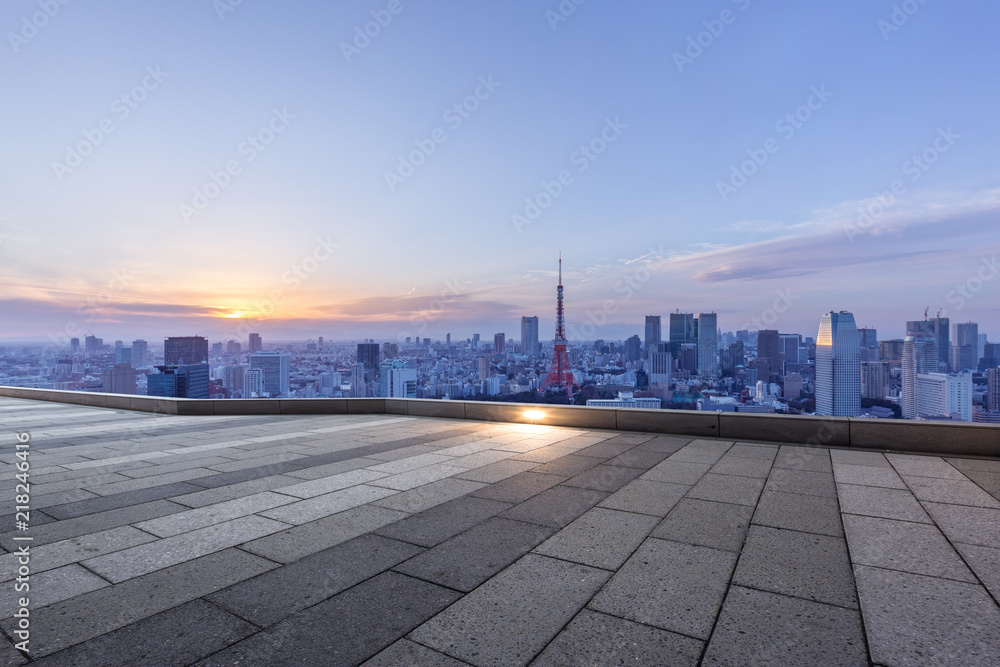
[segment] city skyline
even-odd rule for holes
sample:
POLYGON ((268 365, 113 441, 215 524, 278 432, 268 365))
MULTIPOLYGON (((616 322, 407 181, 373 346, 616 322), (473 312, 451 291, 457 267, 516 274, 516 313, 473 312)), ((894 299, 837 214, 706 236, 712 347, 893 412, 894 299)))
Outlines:
POLYGON ((0 112, 11 132, 0 174, 8 187, 0 199, 0 340, 48 338, 74 322, 107 338, 197 334, 235 338, 241 317, 272 338, 368 338, 514 333, 521 316, 540 316, 540 332, 552 331, 552 256, 563 250, 568 338, 594 318, 605 321, 596 337, 626 338, 646 314, 715 311, 724 330, 741 328, 780 303, 781 316, 760 326, 811 335, 821 313, 844 310, 895 339, 906 335, 901 324, 923 312, 978 322, 984 332, 1000 331, 996 224, 1000 203, 995 157, 1000 141, 993 115, 1000 91, 974 82, 991 80, 999 7, 983 1, 957 6, 918 3, 900 15, 891 1, 788 8, 741 0, 700 7, 621 7, 592 3, 417 4, 390 0, 335 7, 314 2, 288 7, 225 2, 90 7, 17 0, 0 12, 6 38, 0 82, 20 95, 0 112))

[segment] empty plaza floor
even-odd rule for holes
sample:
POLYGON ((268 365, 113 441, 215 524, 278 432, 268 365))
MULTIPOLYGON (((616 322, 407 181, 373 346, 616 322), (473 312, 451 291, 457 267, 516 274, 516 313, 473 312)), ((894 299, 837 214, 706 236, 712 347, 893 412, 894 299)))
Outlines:
POLYGON ((168 416, 0 397, 0 665, 861 665, 1000 664, 1000 461, 708 439, 671 435, 381 415, 237 416, 168 416), (18 461, 29 461, 30 499, 17 488, 18 461), (28 653, 14 648, 28 624, 28 653), (27 499, 30 517, 15 517, 15 507, 27 499), (22 618, 21 597, 29 598, 27 624, 22 618))

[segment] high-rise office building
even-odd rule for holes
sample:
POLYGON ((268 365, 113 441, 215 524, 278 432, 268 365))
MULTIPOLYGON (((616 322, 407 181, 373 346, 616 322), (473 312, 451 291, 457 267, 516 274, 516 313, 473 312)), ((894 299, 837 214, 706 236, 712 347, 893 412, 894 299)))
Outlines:
POLYGON ((540 354, 539 331, 539 318, 536 316, 523 316, 521 319, 521 344, 525 355, 532 356, 540 354))
POLYGON ((901 361, 903 357, 904 339, 892 339, 879 342, 880 354, 880 359, 884 361, 901 361))
POLYGON ((238 355, 241 353, 242 349, 241 343, 234 340, 229 340, 226 345, 226 353, 230 355, 238 355))
POLYGON ((1000 368, 995 367, 987 369, 986 373, 987 379, 987 387, 986 404, 987 410, 995 412, 1000 410, 1000 368))
POLYGON ((957 323, 953 325, 954 330, 953 343, 951 351, 951 370, 956 371, 974 370, 978 369, 979 355, 979 342, 978 323, 957 323))
POLYGON ((647 355, 657 351, 659 345, 662 340, 661 325, 661 316, 655 315, 647 315, 645 318, 645 333, 644 342, 647 355))
POLYGON ((264 393, 273 398, 287 395, 290 388, 290 357, 287 353, 274 351, 262 351, 250 355, 250 368, 264 371, 264 393))
POLYGON ((904 339, 902 355, 902 373, 901 398, 902 418, 907 419, 915 419, 918 415, 918 396, 917 376, 921 374, 934 373, 939 371, 938 348, 932 329, 922 326, 916 328, 909 331, 904 339))
POLYGON ((934 338, 938 364, 934 372, 943 371, 947 372, 950 364, 950 333, 949 318, 936 317, 919 321, 907 321, 907 332, 922 332, 930 334, 934 338))
POLYGON ((669 315, 669 340, 671 344, 671 350, 684 344, 697 344, 697 336, 696 321, 693 314, 676 312, 669 315))
MULTIPOLYGON (((784 357, 784 364, 799 364, 805 362, 800 358, 801 336, 797 334, 780 334, 780 352, 784 357)), ((782 368, 782 373, 785 371, 782 368)))
POLYGON ((478 377, 480 381, 488 379, 491 375, 490 370, 490 361, 488 357, 478 357, 478 377))
POLYGON ((256 398, 264 396, 264 371, 260 369, 248 369, 244 369, 243 378, 243 398, 256 398))
POLYGON ((158 373, 147 376, 147 394, 153 396, 205 399, 209 398, 209 364, 194 364, 192 365, 167 365, 157 366, 158 373))
POLYGON ((362 363, 354 363, 351 368, 351 380, 350 397, 357 398, 367 397, 367 386, 365 376, 366 369, 362 363))
POLYGON ((381 398, 416 398, 417 370, 411 368, 407 368, 406 363, 398 359, 382 361, 380 374, 381 390, 381 398))
POLYGON ((943 418, 969 422, 973 421, 972 393, 973 389, 971 373, 965 372, 957 374, 931 373, 917 375, 917 418, 943 418))
POLYGON ((136 372, 130 363, 126 362, 119 362, 112 366, 104 369, 102 375, 102 390, 104 393, 127 394, 136 394, 136 372))
POLYGON ((879 347, 879 343, 877 339, 877 330, 873 328, 859 328, 858 331, 860 344, 861 348, 875 348, 879 347))
POLYGON ((667 352, 653 352, 648 357, 649 362, 648 375, 650 384, 669 384, 671 380, 672 362, 671 355, 667 352))
POLYGON ((232 392, 244 392, 245 367, 238 365, 231 365, 222 367, 220 374, 224 388, 232 392))
POLYGON ((480 346, 480 334, 474 333, 472 337, 472 341, 471 343, 472 349, 478 349, 480 346))
POLYGON ((367 373, 372 373, 378 370, 380 359, 379 357, 380 353, 378 343, 366 343, 357 343, 357 362, 363 365, 367 373))
POLYGON ((115 351, 115 364, 127 364, 131 366, 133 361, 132 347, 116 346, 115 351))
POLYGON ((817 337, 815 367, 816 381, 815 398, 817 415, 832 416, 858 416, 861 411, 861 376, 860 343, 858 332, 853 314, 846 311, 825 313, 822 317, 817 337))
POLYGON ((248 343, 248 352, 251 354, 262 351, 262 339, 259 333, 250 333, 248 343))
POLYGON ((717 315, 713 313, 700 313, 697 320, 698 324, 698 373, 704 377, 716 375, 718 366, 718 351, 717 315))
POLYGON ((71 354, 78 354, 80 346, 80 341, 78 337, 73 337, 75 338, 71 338, 70 344, 71 350, 71 354))
POLYGON ((150 361, 148 351, 148 342, 142 339, 135 339, 132 344, 132 365, 137 368, 144 368, 150 366, 150 361))
POLYGON ((881 361, 870 361, 866 362, 862 362, 862 398, 885 399, 888 380, 888 366, 887 362, 881 361))
POLYGON ((167 337, 164 344, 164 365, 197 365, 208 362, 209 356, 208 340, 200 336, 192 336, 188 337, 167 337))
POLYGON ((757 363, 758 375, 762 381, 768 381, 770 373, 781 373, 781 337, 777 330, 764 329, 757 332, 757 363), (768 375, 764 376, 765 371, 768 375))
POLYGON ((505 340, 505 333, 498 333, 494 335, 494 343, 493 350, 494 354, 500 354, 504 353, 506 349, 505 340))
POLYGON ((627 339, 624 344, 625 350, 625 355, 627 360, 633 362, 639 360, 641 357, 641 340, 638 335, 634 335, 627 339))
POLYGON ((93 335, 87 335, 85 338, 85 354, 95 354, 101 352, 103 347, 103 339, 97 337, 93 335))

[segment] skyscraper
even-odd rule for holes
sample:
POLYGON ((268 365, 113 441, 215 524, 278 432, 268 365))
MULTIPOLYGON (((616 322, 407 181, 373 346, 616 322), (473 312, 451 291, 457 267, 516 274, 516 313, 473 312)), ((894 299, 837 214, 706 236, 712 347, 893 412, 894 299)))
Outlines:
POLYGON ((264 393, 273 398, 287 395, 290 388, 290 357, 287 353, 274 351, 261 351, 250 355, 250 368, 264 371, 263 385, 264 393))
POLYGON ((209 358, 209 350, 207 338, 199 336, 192 336, 188 337, 167 337, 164 344, 164 365, 195 365, 207 362, 209 358))
POLYGON ((243 398, 254 398, 264 396, 264 371, 260 369, 245 369, 243 376, 243 398))
POLYGON ((416 398, 417 370, 406 367, 406 363, 401 360, 396 359, 382 361, 380 374, 381 390, 381 398, 416 398))
POLYGON ((710 376, 717 374, 718 360, 718 348, 717 315, 713 313, 700 313, 698 317, 698 373, 703 376, 710 376))
POLYGON ((950 366, 950 335, 949 318, 936 317, 919 321, 907 321, 907 332, 922 332, 930 334, 934 339, 938 365, 932 372, 947 371, 950 366))
POLYGON ((955 323, 951 359, 951 368, 955 371, 974 370, 978 369, 979 353, 979 340, 978 323, 955 323))
POLYGON ((357 343, 357 362, 363 365, 366 371, 370 373, 377 371, 379 366, 379 356, 380 352, 378 343, 357 343))
POLYGON ((367 397, 367 387, 365 377, 365 366, 360 363, 352 364, 351 371, 351 382, 350 397, 357 398, 367 397))
POLYGON ((672 360, 671 355, 667 352, 653 352, 648 356, 649 364, 649 382, 651 385, 656 383, 665 384, 669 384, 671 380, 672 360))
POLYGON ((209 398, 209 364, 194 364, 192 365, 165 365, 155 367, 161 372, 147 376, 147 394, 153 396, 205 399, 209 398))
POLYGON ((638 335, 634 335, 627 339, 624 344, 625 351, 625 355, 628 361, 634 362, 641 358, 641 341, 638 335))
POLYGON ((251 354, 258 352, 262 350, 262 341, 261 336, 257 333, 249 333, 248 352, 251 354))
POLYGON ((539 318, 536 316, 528 317, 524 315, 521 319, 521 342, 524 354, 530 356, 540 354, 539 331, 539 318))
POLYGON ((1000 411, 1000 368, 989 368, 986 373, 987 375, 987 389, 986 406, 988 411, 1000 411))
POLYGON ((658 346, 662 339, 661 332, 661 317, 657 315, 655 316, 647 315, 645 318, 645 336, 644 340, 646 353, 649 355, 658 350, 658 346))
POLYGON ((971 372, 948 374, 935 372, 917 375, 917 390, 916 394, 917 410, 917 417, 930 419, 939 418, 951 419, 959 421, 973 422, 972 398, 973 388, 971 372))
POLYGON ((136 372, 130 363, 124 362, 120 362, 115 365, 104 369, 102 375, 102 391, 106 393, 125 394, 136 394, 136 372))
POLYGON ((903 344, 901 398, 902 418, 907 419, 914 419, 918 416, 917 404, 917 378, 918 374, 934 373, 938 372, 939 365, 938 356, 938 348, 932 330, 928 327, 921 326, 922 322, 911 322, 907 325, 914 324, 919 325, 914 329, 909 330, 903 344))
POLYGON ((825 313, 822 317, 817 337, 815 366, 816 380, 815 398, 817 415, 834 416, 858 416, 861 411, 861 380, 860 339, 853 314, 847 311, 825 313))
POLYGON ((781 370, 780 358, 781 350, 781 338, 778 330, 765 330, 757 331, 757 365, 759 377, 762 381, 769 381, 771 373, 779 373, 781 370), (766 368, 762 367, 764 363, 768 364, 766 368), (767 376, 763 376, 766 371, 767 376))
POLYGON ((490 370, 490 361, 488 357, 478 357, 478 377, 480 381, 488 379, 491 375, 490 370))
POLYGON ((150 365, 149 361, 147 341, 141 339, 133 340, 132 347, 132 365, 137 368, 144 368, 150 365))
POLYGON ((494 346, 493 350, 494 354, 501 354, 505 352, 505 333, 497 333, 494 337, 494 346))

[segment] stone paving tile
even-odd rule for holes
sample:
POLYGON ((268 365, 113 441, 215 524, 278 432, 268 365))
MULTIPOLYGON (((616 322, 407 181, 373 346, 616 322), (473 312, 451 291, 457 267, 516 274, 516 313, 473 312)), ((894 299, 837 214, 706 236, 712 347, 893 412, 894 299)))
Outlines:
POLYGON ((121 493, 49 508, 46 513, 59 520, 64 520, 121 508, 132 507, 137 505, 197 491, 202 489, 187 482, 177 482, 159 486, 121 493))
POLYGON ((975 506, 987 508, 1000 509, 1000 502, 971 481, 962 480, 936 479, 921 477, 907 477, 905 481, 919 501, 975 506))
MULTIPOLYGON (((90 572, 77 564, 72 564, 57 568, 31 574, 29 595, 31 611, 110 585, 106 580, 90 572)), ((0 618, 7 618, 13 615, 18 607, 17 603, 20 596, 14 592, 14 586, 10 584, 11 594, 0 596, 0 618)))
POLYGON ((176 472, 132 479, 126 481, 90 487, 90 491, 102 496, 113 496, 146 489, 156 489, 170 484, 187 482, 216 474, 214 470, 206 468, 193 468, 176 472))
POLYGON ((971 471, 979 471, 1000 474, 1000 460, 992 459, 970 458, 946 458, 945 460, 951 465, 964 473, 971 471))
POLYGON ((708 464, 714 464, 723 456, 726 451, 733 443, 701 440, 695 440, 671 455, 668 460, 673 461, 679 461, 708 464))
POLYGON ((45 494, 37 494, 37 487, 32 486, 31 502, 30 507, 34 510, 38 510, 59 505, 101 497, 82 488, 45 494))
POLYGON ((891 489, 878 487, 838 484, 837 488, 841 509, 844 513, 916 522, 931 523, 930 518, 919 503, 908 490, 891 489))
MULTIPOLYGON (((313 466, 299 470, 294 470, 284 473, 285 477, 303 480, 314 480, 367 467, 376 464, 381 460, 373 457, 359 457, 322 465, 313 466)), ((252 484, 256 480, 244 482, 244 484, 252 484)), ((289 482, 293 484, 297 482, 289 482)))
POLYGON ((301 610, 312 606, 346 590, 422 552, 420 547, 373 535, 363 535, 234 585, 206 597, 208 601, 218 605, 261 627, 269 626, 301 610))
POLYGON ((605 491, 611 493, 617 491, 626 484, 639 476, 643 472, 641 469, 607 465, 602 464, 594 467, 566 481, 562 485, 605 491))
POLYGON ((652 533, 653 537, 700 546, 729 551, 740 552, 755 508, 746 506, 698 500, 685 498, 680 501, 652 533))
POLYGON ((996 599, 1000 599, 1000 549, 954 542, 955 547, 982 583, 996 599))
POLYGON ((734 584, 850 608, 858 608, 846 543, 840 538, 751 525, 733 580, 734 584))
POLYGON ((640 478, 632 481, 621 489, 599 503, 601 507, 629 512, 646 514, 662 518, 667 515, 677 503, 691 487, 684 485, 654 481, 640 478))
MULTIPOLYGON (((274 563, 235 549, 228 549, 110 587, 104 588, 66 600, 32 612, 32 656, 41 657, 109 632, 203 596, 276 567, 274 563)), ((12 619, 0 622, 0 627, 9 632, 12 619)))
POLYGON ((277 507, 295 502, 295 498, 272 492, 263 492, 171 515, 133 524, 137 528, 162 538, 169 537, 277 507))
POLYGON ((431 547, 495 516, 513 505, 507 503, 474 497, 466 496, 439 505, 381 528, 376 532, 384 536, 426 547, 431 547))
POLYGON ((272 490, 298 483, 302 480, 289 476, 281 475, 268 476, 230 485, 208 489, 173 497, 169 500, 194 508, 210 505, 241 498, 245 496, 272 490))
POLYGON ((940 457, 891 454, 885 454, 886 457, 898 473, 903 476, 915 476, 957 480, 966 480, 965 476, 955 468, 940 457))
POLYGON ((438 455, 440 454, 428 453, 415 456, 407 457, 371 466, 367 469, 369 470, 387 475, 394 475, 415 470, 436 464, 447 463, 452 461, 453 457, 438 455))
POLYGON ((994 473, 977 470, 969 470, 964 472, 968 478, 974 482, 995 498, 1000 499, 1000 473, 994 473))
POLYGON ((19 651, 4 637, 0 637, 0 664, 12 667, 16 667, 27 663, 27 658, 19 651))
POLYGON ((828 497, 836 498, 836 487, 834 483, 834 477, 828 473, 811 471, 780 468, 773 468, 767 482, 766 490, 771 491, 828 497))
POLYGON ((573 620, 546 648, 532 663, 532 667, 580 665, 610 665, 615 664, 693 666, 697 665, 703 649, 703 642, 666 631, 584 609, 573 620))
POLYGON ((468 494, 487 486, 483 483, 453 478, 447 478, 423 486, 375 501, 371 504, 410 513, 416 513, 436 506, 448 501, 468 494))
POLYGON ((157 667, 168 664, 181 665, 190 663, 251 635, 257 628, 241 619, 201 600, 195 600, 49 656, 33 663, 46 667, 66 665, 93 665, 131 667, 157 667))
POLYGON ((468 664, 436 651, 406 639, 400 639, 369 660, 363 663, 362 667, 464 667, 468 664))
POLYGON ((303 499, 310 498, 366 483, 386 477, 386 473, 374 471, 369 469, 359 469, 351 471, 340 473, 326 477, 277 488, 281 494, 303 499))
POLYGON ((318 520, 293 527, 243 544, 240 548, 277 562, 288 563, 375 530, 404 518, 406 514, 398 511, 371 505, 363 505, 318 520))
POLYGON ((869 664, 860 615, 856 611, 772 593, 733 586, 727 596, 702 662, 704 666, 745 664, 813 667, 817 665, 855 665, 865 667, 869 664))
POLYGON ((642 479, 692 486, 698 482, 711 468, 711 464, 686 462, 669 459, 657 465, 643 474, 642 479))
POLYGON ((636 448, 642 451, 664 453, 669 456, 677 452, 693 440, 692 438, 683 436, 658 436, 650 440, 641 444, 636 448))
MULTIPOLYGON (((155 501, 71 519, 40 525, 35 521, 35 513, 32 513, 31 534, 34 539, 32 545, 40 545, 85 536, 101 531, 148 519, 184 511, 189 508, 164 500, 155 501)), ((10 551, 18 544, 11 538, 22 533, 14 532, 0 534, 0 545, 10 551)))
POLYGON ((613 438, 602 442, 582 449, 577 452, 578 455, 598 458, 604 460, 608 460, 627 452, 637 447, 641 443, 635 442, 622 442, 613 438))
POLYGON ((449 465, 463 468, 467 470, 479 468, 494 463, 512 458, 512 453, 503 451, 493 450, 487 450, 461 457, 449 459, 449 465))
POLYGON ((718 550, 650 538, 646 540, 587 606, 591 609, 703 640, 707 640, 726 591, 736 560, 736 554, 718 550))
POLYGON ((770 491, 764 491, 753 518, 753 524, 840 537, 844 535, 841 520, 840 509, 836 498, 832 498, 770 491))
POLYGON ((828 449, 826 449, 787 445, 782 445, 773 465, 777 468, 818 472, 832 472, 832 466, 828 449))
POLYGON ((767 478, 771 469, 771 460, 767 459, 749 458, 743 458, 733 455, 730 451, 710 469, 710 473, 761 478, 767 478))
POLYGON ((385 572, 315 606, 297 613, 281 622, 198 663, 202 667, 214 665, 264 665, 293 664, 322 665, 356 665, 368 659, 459 598, 459 593, 394 572, 385 572))
POLYGON ((923 503, 924 507, 941 530, 950 541, 996 548, 1000 548, 1000 510, 966 506, 931 503, 923 503))
MULTIPOLYGON (((31 559, 31 570, 33 574, 60 567, 89 558, 154 541, 156 537, 130 526, 121 527, 97 532, 65 540, 37 546, 32 543, 30 547, 31 559)), ((12 580, 17 576, 17 556, 13 554, 0 556, 0 582, 12 580)))
POLYGON ((955 550, 935 526, 924 524, 852 515, 844 515, 844 522, 852 563, 939 577, 975 583, 976 579, 955 550))
POLYGON ((502 666, 525 665, 546 646, 549 642, 607 580, 609 572, 537 555, 528 555, 412 632, 409 637, 422 644, 479 666, 502 666), (496 600, 504 600, 507 604, 497 605, 496 600))
POLYGON ((995 640, 1000 634, 1000 610, 981 586, 948 580, 863 566, 855 567, 858 588, 872 660, 877 664, 894 665, 910 664, 915 665, 936 664, 973 665, 1000 664, 1000 644, 995 640))
POLYGON ((577 448, 556 444, 547 446, 514 456, 511 460, 518 461, 533 462, 537 464, 547 463, 562 457, 573 453, 579 451, 577 448))
POLYGON ((516 474, 488 487, 472 493, 474 496, 511 503, 519 503, 543 491, 567 480, 565 476, 542 474, 533 471, 516 474))
POLYGON ((779 451, 779 446, 775 445, 767 445, 738 442, 727 451, 727 456, 762 460, 773 462, 779 451))
POLYGON ((249 516, 206 527, 187 533, 84 560, 83 565, 112 582, 117 583, 240 544, 283 529, 287 524, 256 516, 249 516))
POLYGON ((667 452, 646 451, 637 447, 606 461, 607 465, 627 467, 646 471, 658 464, 669 456, 667 452))
POLYGON ((269 510, 259 513, 263 516, 290 524, 299 525, 348 510, 388 496, 393 495, 397 492, 391 489, 362 484, 269 510))
POLYGON ((657 517, 598 508, 589 511, 534 549, 536 553, 614 571, 621 566, 658 523, 657 517))
POLYGON ((863 466, 887 468, 891 468, 891 466, 883 454, 876 452, 836 449, 831 449, 830 452, 831 461, 835 466, 840 465, 863 466))
POLYGON ((238 460, 231 460, 225 463, 202 466, 216 472, 232 472, 267 465, 282 463, 303 458, 303 455, 289 452, 263 456, 256 456, 252 458, 242 457, 238 460))
POLYGON ((534 468, 533 472, 541 474, 545 474, 558 475, 566 477, 572 477, 577 475, 596 466, 604 460, 592 457, 584 456, 577 454, 571 454, 534 468))
POLYGON ((538 466, 536 462, 512 460, 510 459, 491 464, 456 475, 455 478, 490 484, 498 482, 521 473, 529 471, 538 466))
POLYGON ((526 554, 556 531, 552 528, 500 518, 492 518, 422 553, 394 568, 397 571, 461 591, 469 592, 512 563, 526 554))
POLYGON ((764 480, 755 478, 707 473, 686 495, 690 498, 755 506, 764 486, 764 480))
POLYGON ((467 469, 452 465, 443 463, 434 464, 421 468, 371 481, 368 485, 384 487, 398 491, 405 491, 442 479, 466 472, 467 469))
POLYGON ((500 516, 505 518, 559 528, 567 525, 601 501, 608 497, 608 492, 557 485, 503 512, 500 516))
POLYGON ((440 454, 442 448, 433 443, 418 445, 382 452, 370 454, 370 458, 385 462, 389 462, 410 457, 436 453, 440 454))

